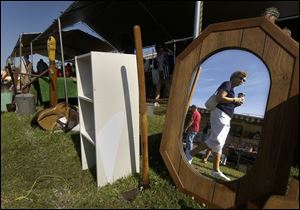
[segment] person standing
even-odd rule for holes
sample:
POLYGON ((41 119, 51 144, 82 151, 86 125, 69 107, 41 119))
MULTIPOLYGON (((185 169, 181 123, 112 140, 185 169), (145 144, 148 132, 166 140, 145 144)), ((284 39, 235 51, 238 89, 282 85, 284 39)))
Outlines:
MULTIPOLYGON (((210 121, 209 119, 204 129, 203 128, 203 132, 202 141, 204 141, 210 136, 211 130, 211 126, 210 121)), ((208 159, 211 154, 211 149, 207 149, 205 154, 202 160, 203 163, 207 163, 208 159)))
POLYGON ((43 72, 44 71, 49 68, 47 64, 45 63, 43 59, 40 59, 37 64, 36 69, 37 67, 37 74, 39 74, 43 72))
POLYGON ((201 116, 196 106, 194 105, 191 106, 192 111, 192 115, 190 120, 185 129, 185 132, 187 132, 186 141, 186 146, 185 153, 189 163, 191 164, 192 162, 192 157, 190 154, 191 149, 192 151, 193 146, 193 142, 194 138, 197 134, 199 131, 201 116))
POLYGON ((158 102, 161 97, 162 91, 161 91, 163 86, 164 90, 164 97, 168 96, 169 95, 170 83, 171 78, 170 77, 173 70, 173 66, 170 63, 170 57, 171 53, 168 49, 167 51, 164 45, 158 45, 157 50, 156 48, 157 53, 157 57, 154 60, 154 69, 156 70, 157 78, 155 84, 156 88, 155 89, 155 101, 154 106, 159 106, 158 102))
MULTIPOLYGON (((265 9, 262 15, 264 17, 269 21, 274 24, 275 24, 278 19, 280 15, 280 14, 279 10, 275 7, 270 7, 265 9)), ((289 36, 291 36, 292 33, 291 32, 287 27, 282 28, 283 32, 289 36)))
MULTIPOLYGON (((32 72, 33 66, 31 62, 29 60, 29 55, 25 55, 22 60, 21 64, 21 68, 20 72, 24 74, 23 76, 22 74, 22 85, 24 85, 30 82, 30 79, 29 74, 33 73, 32 72)), ((29 93, 29 89, 31 88, 28 87, 23 90, 23 93, 29 93)))
POLYGON ((230 129, 230 121, 233 116, 235 107, 242 105, 244 101, 244 97, 235 97, 234 88, 246 82, 247 73, 243 71, 236 71, 231 74, 230 81, 225 81, 218 87, 217 92, 217 99, 218 103, 215 109, 212 110, 210 114, 211 129, 211 133, 207 140, 203 142, 203 141, 195 148, 189 152, 192 156, 203 150, 207 149, 211 149, 213 154, 213 170, 211 171, 211 175, 216 178, 219 178, 227 181, 231 180, 220 171, 220 162, 222 154, 222 150, 226 140, 228 134, 230 129))

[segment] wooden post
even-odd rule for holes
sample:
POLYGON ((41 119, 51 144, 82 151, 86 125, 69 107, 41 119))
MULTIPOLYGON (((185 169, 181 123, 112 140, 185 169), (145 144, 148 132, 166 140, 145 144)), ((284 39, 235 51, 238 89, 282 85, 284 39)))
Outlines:
POLYGON ((149 178, 148 173, 149 169, 148 150, 148 123, 147 119, 146 102, 145 89, 144 68, 143 59, 142 46, 141 31, 139 26, 135 24, 134 29, 134 34, 136 53, 137 64, 138 72, 139 94, 139 108, 141 125, 140 127, 141 131, 142 153, 143 164, 142 173, 142 177, 141 186, 145 187, 149 187, 149 178))
POLYGON ((52 36, 50 36, 47 41, 47 45, 49 61, 49 80, 50 100, 50 104, 52 107, 56 105, 58 100, 57 97, 57 70, 55 64, 55 58, 56 42, 55 38, 52 36))

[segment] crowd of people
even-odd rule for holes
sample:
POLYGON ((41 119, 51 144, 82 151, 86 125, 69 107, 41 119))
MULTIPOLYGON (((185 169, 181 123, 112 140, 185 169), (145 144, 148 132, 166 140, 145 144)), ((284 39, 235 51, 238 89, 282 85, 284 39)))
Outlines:
MULTIPOLYGON (((10 57, 7 60, 6 64, 5 69, 1 71, 1 83, 2 85, 7 84, 12 82, 12 77, 9 72, 8 67, 9 66, 13 75, 13 78, 15 82, 16 87, 15 87, 18 91, 23 85, 30 84, 31 78, 33 76, 38 76, 42 73, 48 70, 49 68, 48 64, 41 58, 37 63, 35 68, 34 68, 32 63, 29 58, 30 58, 29 55, 26 55, 22 56, 20 61, 20 65, 17 65, 16 60, 10 57)), ((71 63, 67 63, 65 67, 65 73, 66 77, 76 76, 76 73, 71 63)), ((58 69, 57 70, 57 76, 59 77, 63 77, 63 69, 62 67, 58 69)), ((23 93, 27 93, 29 92, 29 88, 30 86, 27 87, 22 90, 23 93)), ((9 89, 13 89, 13 85, 12 84, 9 89)), ((43 76, 48 76, 48 74, 44 74, 43 76)))

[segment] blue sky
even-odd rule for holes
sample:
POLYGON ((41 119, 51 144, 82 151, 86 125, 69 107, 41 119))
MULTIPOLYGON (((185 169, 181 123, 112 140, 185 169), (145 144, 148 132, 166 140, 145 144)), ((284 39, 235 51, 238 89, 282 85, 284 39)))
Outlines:
POLYGON ((270 80, 267 68, 263 62, 255 55, 246 51, 233 49, 231 50, 227 50, 221 51, 211 56, 201 64, 201 73, 193 96, 192 97, 191 103, 203 107, 205 102, 215 91, 223 81, 229 81, 231 75, 234 71, 241 70, 246 71, 248 74, 247 81, 243 84, 234 88, 236 95, 240 92, 245 93, 245 101, 243 105, 235 109, 235 113, 264 117, 264 115, 270 84, 270 80))
MULTIPOLYGON (((5 66, 6 60, 12 51, 21 33, 42 32, 47 29, 47 27, 51 25, 54 20, 58 18, 61 13, 70 6, 73 1, 1 1, 1 69, 5 66)), ((98 37, 96 33, 92 32, 89 28, 84 25, 80 23, 76 24, 72 27, 63 30, 79 29, 98 37)), ((34 57, 34 67, 36 67, 36 62, 42 57, 36 54, 32 57, 34 57)), ((43 59, 48 63, 48 58, 43 59)), ((46 42, 45 45, 46 48, 46 42)))

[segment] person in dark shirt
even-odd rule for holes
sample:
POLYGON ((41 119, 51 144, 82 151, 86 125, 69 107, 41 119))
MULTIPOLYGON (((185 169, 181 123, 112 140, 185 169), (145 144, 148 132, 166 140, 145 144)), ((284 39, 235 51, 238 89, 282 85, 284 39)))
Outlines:
POLYGON ((222 150, 226 140, 228 134, 230 129, 230 121, 233 116, 235 107, 242 105, 244 101, 244 96, 240 97, 235 97, 234 88, 246 82, 247 73, 243 71, 237 71, 231 74, 230 81, 225 81, 218 87, 217 92, 217 99, 218 103, 215 109, 212 110, 210 114, 211 129, 211 133, 209 137, 203 142, 203 141, 195 148, 190 152, 191 155, 195 155, 199 152, 206 149, 211 149, 214 158, 213 161, 213 169, 211 173, 212 177, 219 178, 227 181, 231 180, 220 171, 220 162, 222 154, 222 150))
POLYGON ((157 72, 155 73, 160 75, 158 76, 157 81, 155 82, 156 86, 155 97, 155 101, 154 106, 159 106, 158 100, 160 99, 162 95, 167 98, 169 97, 169 93, 171 84, 171 79, 173 71, 174 66, 173 57, 172 51, 168 49, 165 45, 158 45, 157 50, 156 48, 157 53, 157 57, 154 60, 154 68, 157 72))
POLYGON ((37 64, 37 73, 39 74, 43 72, 44 70, 48 69, 48 65, 42 60, 44 59, 40 59, 37 64))

